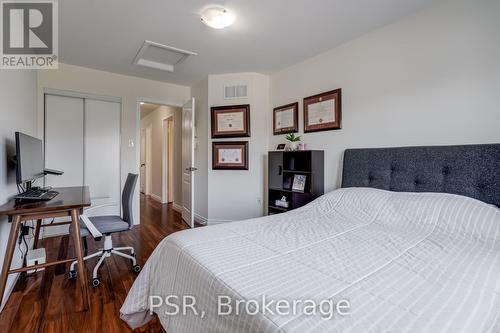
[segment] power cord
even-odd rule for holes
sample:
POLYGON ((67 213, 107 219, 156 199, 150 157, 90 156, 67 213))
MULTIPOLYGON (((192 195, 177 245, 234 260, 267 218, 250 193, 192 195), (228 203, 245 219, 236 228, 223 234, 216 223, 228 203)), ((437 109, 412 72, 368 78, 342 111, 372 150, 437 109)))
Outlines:
POLYGON ((29 248, 28 244, 26 240, 26 236, 29 236, 30 232, 31 229, 35 229, 31 226, 25 225, 26 224, 22 223, 20 233, 18 238, 18 242, 19 250, 21 254, 21 258, 23 261, 23 266, 26 266, 26 259, 29 249, 29 248), (22 243, 24 243, 25 248, 24 252, 22 248, 22 243))

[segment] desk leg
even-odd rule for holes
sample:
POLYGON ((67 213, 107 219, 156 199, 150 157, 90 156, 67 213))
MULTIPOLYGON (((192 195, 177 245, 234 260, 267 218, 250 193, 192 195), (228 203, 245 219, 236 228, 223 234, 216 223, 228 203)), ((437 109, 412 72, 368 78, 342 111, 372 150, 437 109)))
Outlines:
POLYGON ((71 214, 74 233, 73 235, 74 241, 75 253, 77 257, 78 280, 80 281, 81 287, 83 304, 84 310, 88 310, 89 306, 88 293, 88 287, 86 271, 84 264, 83 257, 80 232, 79 213, 78 209, 72 209, 71 214))
POLYGON ((7 282, 8 274, 12 261, 13 256, 15 249, 20 228, 21 222, 21 215, 16 215, 13 219, 7 246, 0 278, 0 304, 3 299, 5 288, 7 282))
POLYGON ((33 249, 36 249, 38 246, 39 237, 42 221, 43 220, 39 219, 36 222, 36 224, 34 238, 33 249))

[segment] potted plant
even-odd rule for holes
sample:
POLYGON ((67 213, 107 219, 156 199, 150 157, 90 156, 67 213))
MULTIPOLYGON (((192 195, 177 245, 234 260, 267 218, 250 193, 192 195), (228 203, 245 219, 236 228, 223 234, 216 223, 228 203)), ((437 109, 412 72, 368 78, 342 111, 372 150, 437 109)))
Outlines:
POLYGON ((288 146, 290 150, 297 150, 298 146, 299 141, 300 143, 301 137, 302 136, 295 136, 295 134, 293 133, 289 133, 291 134, 286 135, 286 140, 289 141, 288 146))

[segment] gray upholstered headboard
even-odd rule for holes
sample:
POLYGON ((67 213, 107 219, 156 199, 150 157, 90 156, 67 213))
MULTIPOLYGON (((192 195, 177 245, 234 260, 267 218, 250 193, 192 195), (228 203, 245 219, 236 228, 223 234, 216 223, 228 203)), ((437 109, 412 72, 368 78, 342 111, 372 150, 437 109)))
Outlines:
POLYGON ((342 180, 342 187, 370 187, 394 191, 417 192, 439 192, 457 194, 477 199, 500 207, 500 144, 486 144, 482 145, 434 146, 363 149, 347 149, 344 154, 344 162, 342 180))

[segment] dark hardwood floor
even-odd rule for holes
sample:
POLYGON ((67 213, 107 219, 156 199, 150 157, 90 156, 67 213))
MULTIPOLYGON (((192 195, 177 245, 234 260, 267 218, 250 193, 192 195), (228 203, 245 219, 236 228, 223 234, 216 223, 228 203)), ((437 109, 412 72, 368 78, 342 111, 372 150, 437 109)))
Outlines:
MULTIPOLYGON (((115 255, 106 259, 99 272, 102 282, 98 287, 89 286, 90 310, 83 312, 79 311, 81 300, 81 293, 76 280, 68 278, 69 264, 49 267, 46 271, 20 277, 4 309, 0 315, 0 332, 18 333, 45 332, 132 332, 119 317, 119 310, 137 275, 131 271, 131 263, 125 259, 115 255)), ((163 205, 151 199, 141 195, 141 224, 129 231, 113 235, 114 246, 134 246, 137 252, 138 264, 143 265, 158 243, 167 235, 187 228, 178 212, 174 211, 170 205, 163 205)), ((73 244, 68 235, 41 240, 40 247, 45 247, 49 258, 64 258, 73 254, 73 244)), ((164 332, 156 318, 144 327, 135 332, 164 332)), ((96 242, 88 236, 88 254, 98 251, 102 242, 96 242)), ((97 259, 89 259, 86 266, 90 284, 91 272, 97 259)))

